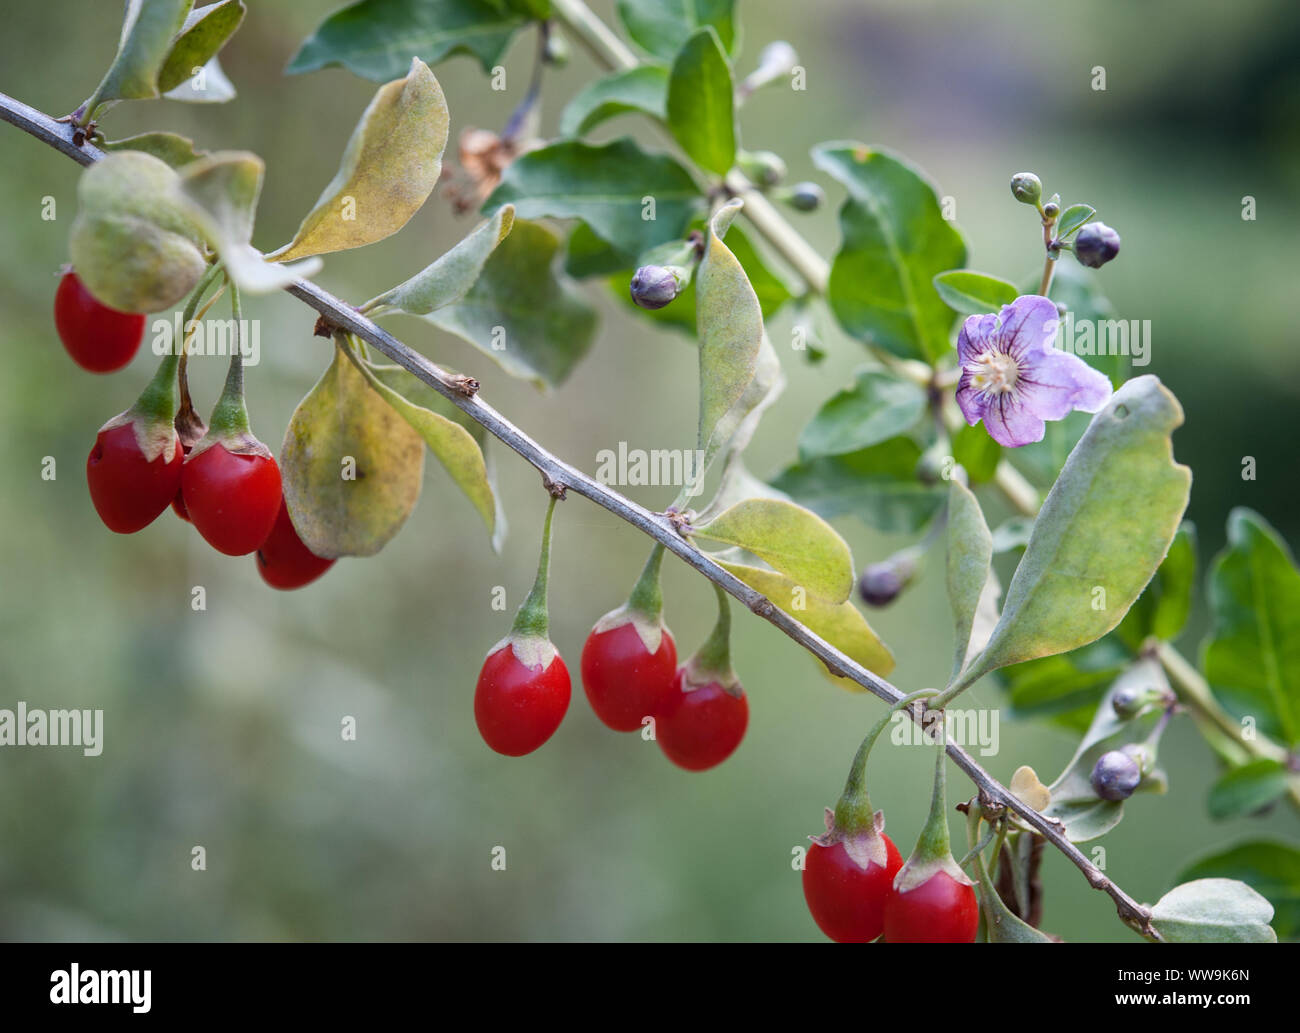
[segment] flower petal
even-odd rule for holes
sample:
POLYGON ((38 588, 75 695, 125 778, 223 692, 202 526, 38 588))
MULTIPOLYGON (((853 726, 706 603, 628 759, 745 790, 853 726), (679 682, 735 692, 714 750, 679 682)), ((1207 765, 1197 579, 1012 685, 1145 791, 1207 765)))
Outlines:
POLYGON ((972 315, 965 320, 960 330, 957 344, 959 360, 964 364, 987 350, 998 329, 999 324, 998 317, 990 313, 985 315, 972 315))
POLYGON ((994 395, 983 416, 983 422, 991 438, 1006 447, 1018 447, 1043 440, 1045 433, 1045 422, 1039 415, 1023 404, 1023 396, 1018 392, 994 395))
POLYGON ((1047 348, 1055 338, 1059 327, 1059 315, 1056 305, 1046 297, 1035 295, 1023 295, 1003 308, 1000 313, 1002 350, 1019 357, 1027 353, 1039 352, 1047 348))
POLYGON ((1060 420, 1075 409, 1096 413, 1105 404, 1112 393, 1109 379, 1076 356, 1051 348, 1029 357, 1016 388, 1020 403, 1037 417, 1046 420, 1060 420))
POLYGON ((971 383, 973 373, 964 370, 961 376, 956 393, 956 401, 968 424, 973 426, 980 422, 989 406, 990 395, 973 387, 971 383))

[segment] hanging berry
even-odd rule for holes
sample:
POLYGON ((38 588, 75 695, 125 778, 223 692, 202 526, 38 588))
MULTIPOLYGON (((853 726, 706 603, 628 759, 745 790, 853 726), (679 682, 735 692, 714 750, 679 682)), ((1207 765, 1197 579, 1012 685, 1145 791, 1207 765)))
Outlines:
POLYGON ((930 814, 911 856, 895 876, 892 892, 886 902, 884 912, 884 940, 891 943, 950 942, 973 943, 978 931, 979 911, 972 880, 964 873, 951 854, 945 791, 946 740, 943 731, 942 711, 931 711, 928 716, 935 720, 929 729, 938 742, 938 749, 930 814))
POLYGON ((271 533, 257 550, 256 561, 259 574, 269 586, 283 590, 290 590, 302 587, 318 579, 334 564, 335 560, 318 557, 303 543, 294 526, 283 498, 271 533))
POLYGON ((143 314, 123 312, 106 306, 93 297, 72 269, 68 268, 63 274, 55 295, 54 318, 59 337, 73 360, 85 370, 95 373, 110 373, 125 367, 136 354, 144 334, 145 318, 143 314))
POLYGON ((239 336, 241 317, 237 290, 231 285, 234 322, 233 352, 225 387, 214 409, 207 434, 185 459, 182 477, 183 505, 197 530, 216 550, 228 555, 245 555, 258 549, 271 533, 282 498, 280 471, 270 450, 252 434, 243 393, 243 370, 239 336))
POLYGON ((729 649, 730 614, 728 597, 715 585, 719 606, 719 617, 711 635, 700 648, 677 672, 668 701, 656 719, 656 738, 663 752, 677 765, 688 770, 701 771, 718 765, 733 753, 743 738, 748 722, 748 703, 742 687, 731 665, 729 649))
POLYGON ((553 735, 565 716, 572 692, 568 669, 550 639, 547 600, 551 527, 556 498, 553 493, 545 516, 537 576, 533 586, 515 618, 510 634, 491 649, 484 662, 476 686, 474 705, 476 724, 487 746, 506 756, 521 756, 535 751, 553 735))
POLYGON ((806 855, 802 881, 805 900, 815 923, 832 940, 843 943, 861 943, 875 941, 882 934, 885 904, 892 891, 893 880, 903 863, 898 849, 884 832, 884 813, 873 809, 867 790, 866 769, 871 749, 897 709, 925 695, 934 693, 931 689, 905 696, 871 729, 859 748, 842 794, 834 810, 826 809, 826 833, 810 837, 814 843, 806 855))
POLYGON ((581 659, 581 673, 584 690, 599 720, 615 731, 636 731, 647 717, 657 716, 672 699, 677 659, 675 641, 662 621, 662 597, 660 575, 664 546, 656 544, 626 604, 599 619, 585 643, 581 659))

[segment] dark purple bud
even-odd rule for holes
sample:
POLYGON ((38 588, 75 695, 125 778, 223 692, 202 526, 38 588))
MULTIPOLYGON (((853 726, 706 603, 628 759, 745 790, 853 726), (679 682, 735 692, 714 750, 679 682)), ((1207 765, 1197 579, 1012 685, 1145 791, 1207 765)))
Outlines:
POLYGON ((1045 219, 1052 220, 1059 216, 1060 212, 1060 206, 1058 202, 1049 201, 1043 205, 1042 212, 1045 219))
POLYGON ((630 282, 630 292, 632 300, 640 307, 651 310, 655 310, 663 308, 676 298, 680 292, 680 282, 677 276, 669 269, 663 266, 648 265, 637 268, 630 282))
POLYGON ((1121 750, 1112 750, 1102 755, 1096 763, 1090 777, 1090 782, 1097 795, 1102 799, 1110 801, 1121 801, 1130 797, 1141 782, 1142 774, 1138 762, 1127 753, 1121 750))
POLYGON ((915 562, 910 558, 906 550, 883 561, 868 565, 863 571, 858 584, 859 594, 866 604, 873 607, 884 607, 893 602, 911 580, 915 572, 915 562))
POLYGON ((825 194, 821 187, 816 183, 804 181, 791 186, 787 200, 789 204, 797 210, 804 212, 810 212, 819 208, 825 202, 825 194))
POLYGON ((1080 229, 1075 239, 1074 250, 1076 256, 1083 265, 1093 268, 1099 268, 1116 257, 1120 249, 1120 237, 1116 231, 1100 222, 1092 222, 1080 229))
POLYGON ((1042 183, 1034 173, 1016 173, 1011 180, 1011 191, 1016 200, 1026 204, 1037 205, 1042 195, 1042 183))

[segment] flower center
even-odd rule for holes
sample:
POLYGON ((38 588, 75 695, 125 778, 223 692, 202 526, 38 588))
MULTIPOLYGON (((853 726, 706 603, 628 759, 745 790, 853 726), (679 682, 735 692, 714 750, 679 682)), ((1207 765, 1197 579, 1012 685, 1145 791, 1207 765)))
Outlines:
POLYGON ((984 392, 1001 394, 1013 391, 1019 378, 1019 368, 1015 359, 1010 355, 1001 352, 987 351, 975 358, 975 369, 973 377, 973 386, 984 392))

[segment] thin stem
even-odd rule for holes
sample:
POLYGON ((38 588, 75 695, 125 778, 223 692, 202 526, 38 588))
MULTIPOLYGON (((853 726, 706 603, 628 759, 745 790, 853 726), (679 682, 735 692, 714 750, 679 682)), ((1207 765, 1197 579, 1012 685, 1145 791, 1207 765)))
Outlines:
POLYGON ((656 541, 628 600, 628 607, 646 618, 656 622, 661 619, 663 607, 661 583, 661 571, 664 546, 656 541))
POLYGON ((879 736, 892 720, 897 711, 919 699, 934 695, 934 690, 920 690, 900 698, 890 706, 887 713, 871 729, 860 745, 855 757, 841 797, 835 809, 835 822, 843 831, 854 831, 871 827, 874 817, 874 812, 867 789, 866 771, 870 754, 879 736))
POLYGON ((557 498, 553 493, 549 499, 543 526, 537 573, 533 586, 516 616, 512 629, 512 636, 520 638, 533 637, 545 639, 549 637, 548 589, 552 520, 557 498))
POLYGON ((702 679, 719 682, 725 689, 735 685, 738 681, 731 663, 730 654, 731 615, 728 596, 721 586, 714 584, 718 605, 718 618, 709 636, 686 664, 697 681, 702 679))
MULTIPOLYGON (((888 703, 896 703, 904 694, 817 635, 685 540, 667 515, 649 511, 558 458, 486 403, 480 394, 465 394, 463 378, 453 377, 342 301, 310 281, 300 280, 285 289, 324 317, 334 327, 358 336, 440 394, 542 473, 552 484, 585 497, 657 541, 714 584, 822 661, 831 673, 851 680, 888 703)), ((976 760, 957 744, 948 742, 947 753, 984 794, 989 803, 1005 806, 1047 839, 1083 873, 1091 886, 1111 896, 1122 919, 1151 938, 1148 911, 1102 873, 1062 832, 1059 823, 1041 816, 989 775, 976 760)), ((72 129, 0 92, 0 117, 87 166, 104 155, 91 145, 79 149, 71 141, 72 129)), ((556 10, 576 5, 577 0, 555 0, 556 10)))

